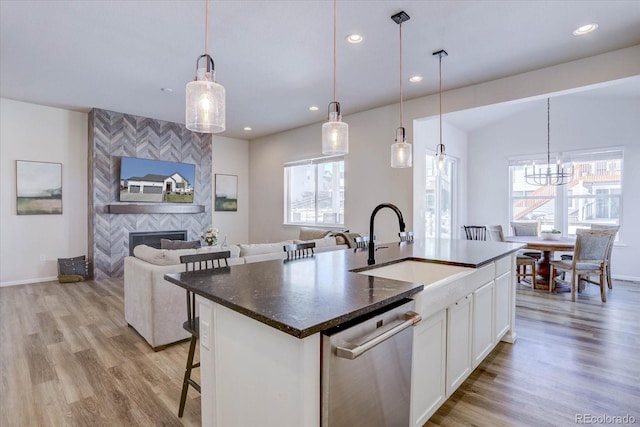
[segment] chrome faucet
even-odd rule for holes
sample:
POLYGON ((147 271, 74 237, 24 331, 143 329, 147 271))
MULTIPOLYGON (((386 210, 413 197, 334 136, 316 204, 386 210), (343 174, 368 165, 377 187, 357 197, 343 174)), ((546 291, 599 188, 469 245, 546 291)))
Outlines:
POLYGON ((368 265, 375 264, 375 260, 374 256, 375 252, 374 231, 374 222, 375 216, 379 210, 386 207, 392 209, 397 215, 399 224, 400 232, 405 232, 405 224, 403 219, 403 215, 398 207, 390 203, 382 203, 375 207, 371 215, 370 220, 370 229, 368 249, 368 265))

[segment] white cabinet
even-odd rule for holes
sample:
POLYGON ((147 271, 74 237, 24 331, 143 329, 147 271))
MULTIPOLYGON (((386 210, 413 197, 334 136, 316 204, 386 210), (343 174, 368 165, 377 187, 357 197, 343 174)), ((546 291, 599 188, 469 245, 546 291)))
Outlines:
POLYGON ((473 292, 473 314, 472 327, 473 331, 472 340, 472 368, 477 367, 484 358, 490 353, 494 346, 494 296, 495 288, 493 280, 473 292))
POLYGON ((445 400, 446 332, 446 310, 443 310, 422 321, 414 329, 414 341, 412 367, 412 385, 411 418, 413 426, 421 427, 441 405, 445 400))
POLYGON ((496 278, 495 283, 494 323, 494 338, 496 343, 501 340, 504 335, 508 332, 511 327, 511 292, 512 292, 510 279, 511 275, 510 270, 496 278))
POLYGON ((446 381, 446 397, 450 396, 462 383, 468 376, 471 372, 471 343, 472 301, 472 294, 469 294, 456 302, 447 308, 447 334, 446 381))

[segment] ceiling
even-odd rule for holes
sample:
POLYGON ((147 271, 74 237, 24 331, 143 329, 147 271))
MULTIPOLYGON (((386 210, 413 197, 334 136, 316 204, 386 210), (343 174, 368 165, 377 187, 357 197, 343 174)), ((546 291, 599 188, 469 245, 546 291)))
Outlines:
MULTIPOLYGON (((444 48, 450 55, 443 59, 443 90, 467 86, 640 44, 640 1, 408 1, 342 1, 337 2, 337 97, 346 115, 399 101, 398 26, 389 17, 403 9, 412 17, 403 26, 405 100, 438 92, 438 60, 431 53, 444 48), (576 26, 597 21, 599 30, 581 37, 571 35, 576 26), (364 35, 363 43, 350 45, 344 40, 350 32, 364 35), (406 80, 413 74, 423 75, 423 81, 413 85, 406 80)), ((83 111, 94 107, 184 124, 185 84, 194 77, 196 57, 204 53, 205 1, 80 1, 76 0, 40 1, 0 0, 0 97, 83 111)), ((217 81, 227 89, 227 130, 221 135, 249 139, 324 120, 333 95, 332 52, 332 1, 281 1, 211 0, 209 18, 209 51, 216 64, 217 81), (311 105, 319 106, 319 111, 308 111, 311 105)))

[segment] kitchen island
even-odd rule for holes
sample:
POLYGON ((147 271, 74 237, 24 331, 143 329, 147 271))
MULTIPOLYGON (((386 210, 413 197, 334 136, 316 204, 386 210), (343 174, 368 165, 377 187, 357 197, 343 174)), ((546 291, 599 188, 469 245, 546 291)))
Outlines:
POLYGON ((379 245, 375 265, 367 266, 367 252, 363 250, 346 250, 321 253, 309 258, 285 262, 279 260, 230 267, 210 273, 179 273, 165 275, 167 280, 199 295, 202 404, 203 426, 244 426, 248 425, 319 426, 321 422, 321 332, 377 311, 408 297, 415 298, 416 311, 425 319, 415 328, 411 397, 412 424, 419 425, 435 411, 500 340, 515 341, 514 321, 513 254, 522 244, 457 240, 418 240, 412 243, 394 243, 379 245), (394 280, 397 271, 385 271, 387 267, 398 267, 401 260, 457 268, 454 273, 434 280, 413 269, 415 276, 403 276, 401 280, 394 280), (449 345, 460 345, 460 334, 466 334, 464 348, 446 351, 449 345), (447 353, 457 356, 446 361, 447 353), (433 375, 438 373, 437 384, 433 382, 433 375))

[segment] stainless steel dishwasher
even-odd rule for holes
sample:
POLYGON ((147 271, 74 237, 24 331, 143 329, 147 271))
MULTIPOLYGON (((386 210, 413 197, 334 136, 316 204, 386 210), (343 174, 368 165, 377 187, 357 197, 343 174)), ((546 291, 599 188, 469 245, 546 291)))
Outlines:
POLYGON ((322 372, 321 385, 322 427, 366 427, 406 427, 410 425, 411 366, 413 343, 413 326, 422 319, 413 311, 414 301, 405 299, 392 306, 326 332, 322 336, 322 372))

